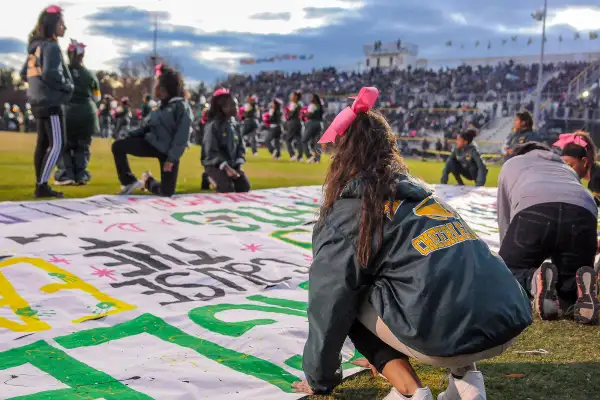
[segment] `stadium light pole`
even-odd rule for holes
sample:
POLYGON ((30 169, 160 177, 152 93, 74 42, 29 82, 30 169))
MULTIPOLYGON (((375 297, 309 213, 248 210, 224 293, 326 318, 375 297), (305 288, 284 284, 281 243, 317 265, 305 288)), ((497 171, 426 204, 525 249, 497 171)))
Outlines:
POLYGON ((536 92, 536 96, 534 106, 534 123, 536 128, 540 121, 540 108, 543 85, 542 78, 543 80, 543 69, 545 50, 545 35, 546 27, 547 5, 547 0, 544 0, 544 7, 542 17, 542 31, 541 50, 539 64, 538 79, 536 92))
POLYGON ((152 78, 151 81, 150 93, 151 97, 154 89, 155 83, 155 68, 157 64, 157 49, 158 27, 158 12, 156 11, 154 15, 154 20, 153 43, 153 52, 151 57, 153 69, 151 73, 152 78))

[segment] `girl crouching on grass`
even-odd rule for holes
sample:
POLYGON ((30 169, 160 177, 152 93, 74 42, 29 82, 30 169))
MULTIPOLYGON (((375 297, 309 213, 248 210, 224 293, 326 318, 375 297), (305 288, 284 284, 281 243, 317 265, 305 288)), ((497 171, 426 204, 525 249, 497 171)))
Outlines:
POLYGON ((309 273, 308 336, 303 355, 303 368, 307 381, 294 384, 296 391, 311 394, 328 394, 341 383, 340 352, 346 338, 350 338, 358 351, 366 357, 369 363, 387 378, 394 388, 385 399, 433 400, 431 390, 423 387, 409 361, 410 357, 425 364, 447 368, 451 371, 448 389, 437 400, 480 400, 486 398, 483 375, 475 367, 475 363, 501 354, 532 321, 531 308, 527 297, 500 257, 494 254, 454 210, 411 176, 396 147, 394 134, 384 117, 371 109, 379 96, 376 88, 362 88, 353 105, 343 110, 319 140, 319 144, 332 143, 334 154, 324 185, 324 196, 319 218, 313 233, 313 262, 309 273))
POLYGON ((160 100, 160 107, 152 112, 140 128, 130 132, 126 138, 113 142, 112 149, 118 177, 122 186, 121 195, 127 195, 140 188, 144 188, 154 194, 162 196, 171 196, 175 193, 180 159, 187 146, 192 124, 192 111, 189 105, 182 96, 184 88, 182 79, 179 73, 174 70, 163 65, 159 65, 156 70, 157 76, 157 83, 155 87, 155 97, 160 100), (160 164, 161 172, 161 183, 154 179, 149 171, 144 173, 140 182, 131 171, 128 161, 127 154, 139 157, 157 158, 160 164))
POLYGON ((227 89, 218 89, 213 94, 208 114, 208 122, 205 128, 202 150, 202 163, 210 181, 216 188, 217 193, 242 192, 248 192, 250 188, 250 183, 242 168, 245 163, 245 146, 239 127, 235 119, 237 108, 236 101, 227 89))

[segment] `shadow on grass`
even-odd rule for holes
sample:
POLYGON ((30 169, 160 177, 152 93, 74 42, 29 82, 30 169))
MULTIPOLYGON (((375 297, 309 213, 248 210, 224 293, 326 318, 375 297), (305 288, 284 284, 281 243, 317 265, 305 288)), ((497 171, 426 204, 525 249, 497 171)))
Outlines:
MULTIPOLYGON (((600 374, 598 374, 600 362, 562 363, 544 363, 541 359, 539 363, 528 362, 522 363, 512 363, 492 362, 478 364, 485 377, 487 397, 492 400, 511 400, 520 399, 535 400, 558 399, 583 400, 600 399, 600 374)), ((306 396, 302 400, 371 400, 382 399, 390 392, 390 386, 384 378, 373 378, 369 372, 364 371, 346 379, 342 385, 330 396, 306 396)), ((416 365, 415 367, 424 384, 431 388, 435 399, 447 386, 444 370, 423 365, 416 365)), ((589 343, 593 346, 600 346, 600 344, 589 343)))

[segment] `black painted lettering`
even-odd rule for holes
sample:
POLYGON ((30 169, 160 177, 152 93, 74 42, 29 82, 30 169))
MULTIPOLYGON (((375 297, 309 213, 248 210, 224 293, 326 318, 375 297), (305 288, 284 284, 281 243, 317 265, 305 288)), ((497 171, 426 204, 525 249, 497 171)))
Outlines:
POLYGON ((166 302, 160 302, 159 304, 163 306, 166 305, 183 303, 195 301, 188 297, 176 292, 165 289, 143 278, 139 278, 133 280, 122 282, 115 283, 111 283, 111 286, 115 288, 120 288, 122 287, 139 285, 150 289, 140 293, 146 295, 151 295, 160 294, 172 296, 174 298, 178 301, 166 302))

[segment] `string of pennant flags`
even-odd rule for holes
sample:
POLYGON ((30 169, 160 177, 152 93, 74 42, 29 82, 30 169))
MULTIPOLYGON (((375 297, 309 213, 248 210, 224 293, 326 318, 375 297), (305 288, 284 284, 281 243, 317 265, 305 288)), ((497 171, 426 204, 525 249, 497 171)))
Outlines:
POLYGON ((241 65, 250 65, 264 63, 269 63, 285 61, 301 60, 305 61, 306 60, 311 60, 314 58, 313 54, 306 55, 306 54, 299 55, 293 54, 284 54, 282 55, 277 55, 272 57, 262 58, 244 58, 239 61, 241 65))
MULTIPOLYGON (((457 43, 451 40, 449 40, 444 43, 448 47, 453 47, 457 46, 463 49, 466 47, 465 43, 457 43)), ((599 37, 599 33, 593 31, 588 33, 589 40, 597 40, 599 37)), ((535 42, 535 40, 532 36, 528 37, 526 42, 527 46, 528 46, 535 42)), ((578 40, 582 39, 581 33, 577 32, 573 35, 573 40, 578 40)), ((475 40, 473 45, 476 47, 483 45, 485 41, 475 40)), ((510 42, 517 43, 519 40, 519 36, 511 36, 510 42)), ((509 41, 509 39, 501 39, 500 43, 504 47, 509 41)), ((487 44, 487 48, 490 49, 492 48, 493 40, 488 40, 487 44)), ((562 43, 565 39, 561 33, 558 37, 558 42, 562 43)), ((545 36, 543 41, 547 42, 548 40, 547 36, 545 36)))

